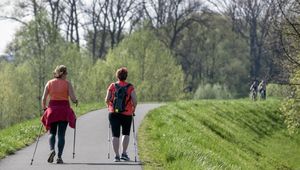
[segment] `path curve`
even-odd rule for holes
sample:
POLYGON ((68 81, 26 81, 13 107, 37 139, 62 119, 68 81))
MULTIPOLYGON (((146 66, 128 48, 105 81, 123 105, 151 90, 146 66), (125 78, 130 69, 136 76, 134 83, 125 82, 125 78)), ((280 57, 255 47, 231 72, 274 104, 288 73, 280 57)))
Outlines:
MULTIPOLYGON (((31 160, 35 145, 35 143, 19 151, 12 155, 0 160, 0 169, 3 170, 72 170, 99 170, 103 169, 108 170, 115 170, 113 169, 122 170, 141 170, 142 168, 140 162, 122 162, 114 163, 113 160, 114 156, 111 145, 110 152, 111 157, 109 160, 107 155, 108 155, 109 148, 107 137, 108 139, 108 118, 107 109, 103 109, 90 112, 78 118, 77 124, 76 143, 76 150, 75 159, 72 159, 73 137, 73 129, 68 128, 66 134, 66 143, 63 156, 64 163, 63 165, 57 164, 50 164, 46 162, 49 151, 48 142, 48 135, 41 136, 33 164, 34 165, 30 165, 31 160)), ((145 115, 151 110, 162 105, 160 104, 138 104, 136 111, 135 121, 136 127, 136 131, 145 115)), ((134 160, 134 152, 132 131, 131 131, 129 148, 128 149, 128 154, 131 159, 134 160)))

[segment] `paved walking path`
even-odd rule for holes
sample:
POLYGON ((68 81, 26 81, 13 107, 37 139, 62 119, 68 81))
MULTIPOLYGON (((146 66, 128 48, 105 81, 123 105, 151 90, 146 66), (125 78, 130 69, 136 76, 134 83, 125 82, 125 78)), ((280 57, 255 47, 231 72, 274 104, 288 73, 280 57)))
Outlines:
MULTIPOLYGON (((0 170, 66 170, 102 170, 100 169, 111 170, 115 169, 120 170, 124 170, 128 169, 133 170, 141 170, 142 168, 138 157, 138 162, 130 161, 132 162, 113 162, 114 155, 111 145, 110 148, 110 159, 108 159, 109 144, 108 143, 108 118, 107 109, 103 109, 101 110, 93 111, 78 118, 77 123, 76 144, 75 159, 72 159, 73 147, 73 137, 74 131, 68 127, 66 134, 66 143, 63 155, 64 164, 50 164, 46 161, 49 153, 48 140, 48 135, 41 136, 33 164, 34 165, 30 165, 31 160, 35 145, 35 143, 27 147, 4 159, 0 160, 0 170)), ((148 111, 160 106, 160 104, 139 104, 136 110, 135 122, 136 132, 142 120, 148 111)), ((134 161, 134 151, 132 131, 128 151, 129 157, 134 161)))

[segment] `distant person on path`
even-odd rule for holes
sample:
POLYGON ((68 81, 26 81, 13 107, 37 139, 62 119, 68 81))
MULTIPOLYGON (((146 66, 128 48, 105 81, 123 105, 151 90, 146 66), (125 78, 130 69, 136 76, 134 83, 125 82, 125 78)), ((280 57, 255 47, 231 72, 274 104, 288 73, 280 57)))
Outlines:
POLYGON ((251 98, 252 100, 256 100, 258 89, 258 81, 256 80, 254 80, 250 87, 250 92, 251 98))
POLYGON ((65 65, 60 65, 55 68, 53 73, 54 77, 53 79, 49 80, 45 86, 44 91, 42 98, 42 108, 44 109, 44 113, 41 120, 46 129, 49 130, 49 139, 50 151, 49 156, 47 161, 51 164, 54 160, 55 153, 55 149, 56 133, 58 137, 58 147, 57 164, 63 164, 62 155, 65 143, 65 134, 68 123, 70 127, 75 128, 76 115, 75 114, 70 106, 69 101, 69 96, 74 104, 78 105, 78 101, 75 96, 72 85, 67 79, 67 69, 65 65), (49 96, 50 100, 47 108, 46 103, 49 96))
POLYGON ((130 158, 128 156, 127 151, 132 120, 132 117, 134 114, 137 102, 136 94, 134 90, 134 86, 126 81, 128 72, 127 68, 123 67, 116 71, 116 76, 118 81, 109 85, 105 99, 108 108, 109 114, 109 120, 112 132, 112 143, 115 154, 114 162, 119 162, 121 159, 129 162, 130 158), (119 147, 120 129, 122 126, 122 153, 120 158, 119 147))
POLYGON ((258 89, 260 94, 260 98, 264 100, 266 99, 266 82, 263 80, 262 80, 259 85, 258 89))

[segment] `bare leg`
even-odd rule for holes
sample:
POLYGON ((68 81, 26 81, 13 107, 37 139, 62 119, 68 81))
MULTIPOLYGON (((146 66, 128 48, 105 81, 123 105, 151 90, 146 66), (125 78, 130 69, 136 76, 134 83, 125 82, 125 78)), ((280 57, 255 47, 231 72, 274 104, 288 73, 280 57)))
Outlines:
POLYGON ((122 140, 123 152, 122 153, 126 154, 127 149, 129 144, 129 136, 128 135, 124 135, 122 136, 122 140))
POLYGON ((118 158, 120 156, 119 151, 119 138, 115 137, 113 137, 112 140, 113 148, 116 155, 118 158))

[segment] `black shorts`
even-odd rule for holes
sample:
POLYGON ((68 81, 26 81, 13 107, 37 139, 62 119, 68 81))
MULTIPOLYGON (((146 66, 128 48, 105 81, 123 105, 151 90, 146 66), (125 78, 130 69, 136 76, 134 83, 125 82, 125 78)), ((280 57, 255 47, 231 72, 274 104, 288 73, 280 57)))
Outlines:
POLYGON ((114 137, 120 137, 120 129, 122 126, 122 135, 130 135, 131 124, 132 120, 132 116, 128 116, 118 113, 109 113, 109 119, 112 131, 113 138, 114 137))

